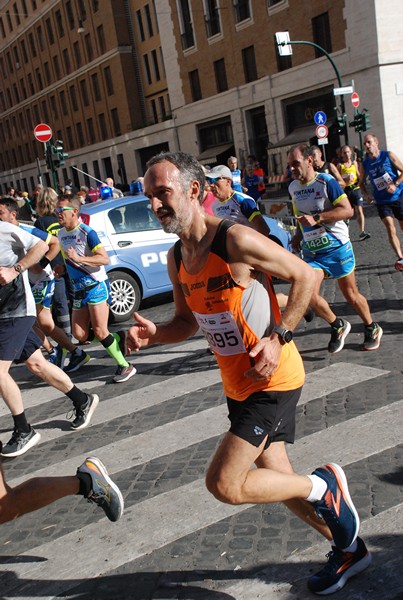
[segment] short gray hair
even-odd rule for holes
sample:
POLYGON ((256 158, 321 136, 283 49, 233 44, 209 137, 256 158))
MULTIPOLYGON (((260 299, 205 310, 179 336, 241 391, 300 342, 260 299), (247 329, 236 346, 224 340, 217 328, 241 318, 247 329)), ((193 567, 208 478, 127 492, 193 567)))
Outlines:
POLYGON ((146 165, 147 169, 148 169, 154 165, 166 161, 174 165, 179 171, 180 175, 179 179, 183 191, 187 191, 189 188, 192 181, 197 180, 200 185, 199 202, 202 203, 205 184, 205 175, 200 164, 194 156, 183 152, 178 151, 176 152, 162 152, 156 155, 149 160, 146 165))

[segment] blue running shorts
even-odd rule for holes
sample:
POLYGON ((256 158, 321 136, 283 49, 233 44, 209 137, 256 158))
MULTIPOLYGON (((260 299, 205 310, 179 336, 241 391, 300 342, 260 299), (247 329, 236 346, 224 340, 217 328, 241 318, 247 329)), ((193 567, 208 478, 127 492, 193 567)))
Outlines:
POLYGON ((330 278, 339 279, 345 277, 355 270, 355 257, 351 242, 347 242, 347 243, 337 248, 321 253, 309 253, 304 251, 304 261, 308 263, 312 268, 323 270, 326 278, 330 278))

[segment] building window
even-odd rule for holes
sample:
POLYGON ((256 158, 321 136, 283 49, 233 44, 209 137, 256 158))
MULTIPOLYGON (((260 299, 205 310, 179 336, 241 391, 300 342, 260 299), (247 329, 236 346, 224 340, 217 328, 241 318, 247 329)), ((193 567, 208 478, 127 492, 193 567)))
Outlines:
POLYGON ((73 138, 71 126, 67 126, 66 129, 67 137, 67 141, 68 147, 72 149, 75 147, 73 138))
POLYGON ((111 114, 112 122, 114 130, 114 135, 118 136, 121 135, 120 123, 119 119, 118 110, 115 108, 111 110, 111 114))
POLYGON ((72 8, 72 5, 71 0, 68 0, 65 5, 67 17, 67 19, 69 26, 70 30, 73 30, 75 27, 75 23, 74 12, 72 8))
POLYGON ((36 30, 39 47, 41 51, 44 51, 44 47, 43 34, 42 26, 39 25, 36 30))
POLYGON ((55 96, 51 95, 49 99, 50 101, 50 106, 52 114, 53 119, 58 119, 58 112, 56 100, 55 96))
POLYGON ((8 52, 7 51, 6 57, 8 68, 11 74, 14 72, 13 66, 13 62, 12 62, 10 53, 8 52))
POLYGON ((101 138, 104 140, 108 138, 107 128, 106 125, 106 121, 104 113, 100 113, 98 117, 99 125, 101 134, 101 138))
POLYGON ((251 18, 250 0, 237 0, 234 4, 235 16, 235 20, 237 24, 243 21, 251 18))
POLYGON ((100 101, 101 100, 101 96, 99 82, 98 75, 99 74, 95 73, 91 75, 92 85, 93 89, 94 97, 96 101, 100 101))
POLYGON ((83 101, 84 106, 89 106, 89 99, 88 92, 87 83, 85 79, 84 79, 80 81, 80 87, 81 97, 83 101))
POLYGON ((162 96, 161 95, 158 99, 159 103, 160 113, 162 119, 165 119, 167 115, 166 114, 166 110, 165 106, 164 97, 162 96))
POLYGON ((90 34, 87 34, 85 37, 85 43, 87 54, 88 61, 92 61, 93 59, 93 51, 91 39, 90 34))
POLYGON ((93 120, 92 118, 88 118, 87 121, 87 126, 89 138, 89 142, 92 144, 96 142, 96 138, 93 120))
POLYGON ((37 84, 39 90, 42 90, 43 86, 42 78, 41 73, 38 67, 36 70, 35 68, 35 72, 37 84))
POLYGON ((76 90, 74 86, 70 86, 69 91, 70 98, 73 110, 74 111, 78 111, 78 106, 76 90))
POLYGON ((21 40, 21 50, 23 59, 25 64, 29 63, 28 62, 28 56, 26 47, 25 40, 21 40))
POLYGON ((233 137, 230 117, 223 120, 210 121, 209 125, 198 127, 198 130, 200 145, 203 151, 209 148, 226 144, 231 144, 233 141, 233 137))
MULTIPOLYGON (((329 16, 327 12, 324 13, 313 18, 312 21, 313 39, 314 43, 320 46, 329 53, 332 53, 331 33, 330 31, 329 16)), ((319 49, 315 48, 315 57, 318 58, 323 56, 323 53, 319 49)))
POLYGON ((153 121, 151 122, 156 123, 158 122, 158 115, 156 105, 156 103, 154 99, 153 98, 150 102, 151 109, 153 121))
POLYGON ((148 33, 148 37, 152 37, 154 35, 153 30, 153 26, 151 17, 149 4, 146 4, 144 7, 145 14, 147 26, 148 33))
POLYGON ((257 79, 257 72, 256 63, 255 59, 254 46, 249 46, 249 47, 242 49, 242 57, 244 73, 245 81, 247 83, 253 81, 257 79))
POLYGON ((66 116, 68 115, 68 109, 67 104, 65 91, 63 89, 60 93, 60 99, 62 110, 63 115, 66 116))
POLYGON ((43 120, 46 123, 50 122, 49 121, 49 115, 46 101, 44 99, 41 103, 42 110, 41 108, 43 120))
POLYGON ((154 48, 151 52, 153 63, 153 65, 155 76, 156 81, 160 81, 161 77, 160 76, 160 72, 158 62, 157 52, 154 48))
POLYGON ((93 13, 98 12, 99 8, 99 1, 97 0, 92 0, 92 11, 95 12, 93 13))
POLYGON ((106 88, 108 96, 112 96, 114 93, 113 79, 110 67, 109 66, 105 68, 104 69, 104 76, 106 88))
POLYGON ((56 54, 53 58, 53 64, 56 77, 57 80, 61 79, 60 78, 60 67, 59 60, 57 55, 56 54))
POLYGON ((137 22, 139 33, 140 38, 143 43, 145 40, 145 36, 142 18, 141 11, 142 10, 137 10, 136 13, 137 22))
POLYGON ((65 73, 68 74, 71 72, 71 64, 68 50, 67 48, 62 51, 64 65, 65 69, 65 73))
POLYGON ((22 10, 23 8, 24 17, 28 17, 28 12, 26 2, 26 0, 21 0, 22 10))
POLYGON ((49 64, 46 60, 44 63, 44 68, 46 83, 49 86, 51 82, 51 74, 49 64))
POLYGON ((6 11, 6 16, 8 24, 11 33, 13 30, 13 26, 11 18, 10 13, 9 11, 6 11))
POLYGON ((50 45, 54 44, 54 36, 51 21, 49 17, 45 22, 47 31, 48 39, 50 45))
POLYGON ((77 138, 80 146, 83 141, 84 143, 84 135, 82 126, 81 122, 77 122, 76 125, 77 138))
POLYGON ((55 12, 55 17, 58 34, 60 38, 64 37, 64 29, 62 17, 60 9, 55 12))
POLYGON ((189 78, 191 91, 192 101, 194 102, 199 100, 202 99, 202 95, 200 83, 199 73, 198 69, 189 72, 189 78))
POLYGON ((16 18, 16 22, 17 26, 20 25, 21 22, 18 10, 17 4, 15 2, 13 5, 13 10, 16 18))
POLYGON ((15 65, 16 69, 19 69, 21 66, 18 51, 18 47, 16 46, 14 46, 13 49, 15 65))
POLYGON ((147 54, 146 53, 143 57, 144 64, 147 80, 148 84, 150 85, 152 82, 151 70, 150 68, 149 59, 147 54))
POLYGON ((103 25, 100 25, 97 29, 98 41, 100 54, 104 54, 106 51, 106 44, 104 30, 103 25))
POLYGON ((194 38, 193 29, 189 4, 189 0, 178 0, 180 23, 181 32, 182 48, 185 50, 194 46, 194 38))
POLYGON ((30 72, 28 75, 28 83, 30 94, 33 95, 35 94, 35 91, 32 78, 32 74, 30 72))
POLYGON ((32 33, 29 33, 28 37, 31 53, 32 56, 35 57, 37 56, 36 48, 33 35, 32 33))
POLYGON ((221 31, 219 13, 218 0, 205 0, 205 18, 207 37, 211 37, 220 33, 221 31))
POLYGON ((0 17, 0 31, 3 38, 7 37, 6 36, 4 25, 4 23, 2 17, 0 17))
POLYGON ((20 101, 19 95, 18 88, 16 84, 13 84, 13 90, 16 103, 18 104, 20 101))
POLYGON ((79 18, 84 21, 87 17, 85 4, 85 0, 78 0, 78 10, 79 18))
POLYGON ((23 99, 26 100, 27 98, 27 94, 25 84, 23 79, 20 80, 20 85, 22 93, 23 99))
POLYGON ((95 177, 99 180, 101 179, 101 175, 98 161, 96 160, 94 160, 93 163, 93 172, 95 177))
POLYGON ((217 92, 219 93, 228 90, 228 86, 226 73, 225 62, 223 58, 213 62, 214 66, 214 71, 215 75, 217 92))
POLYGON ((80 68, 81 64, 82 64, 81 53, 78 40, 77 41, 73 43, 73 48, 75 59, 76 64, 76 68, 80 68))

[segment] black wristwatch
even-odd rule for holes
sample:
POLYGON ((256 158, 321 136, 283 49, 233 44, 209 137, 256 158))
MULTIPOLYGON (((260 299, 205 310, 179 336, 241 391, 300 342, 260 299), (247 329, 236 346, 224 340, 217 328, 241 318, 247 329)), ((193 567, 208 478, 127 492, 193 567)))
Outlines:
POLYGON ((316 223, 319 223, 321 218, 321 215, 317 213, 317 214, 312 215, 316 223))
POLYGON ((14 270, 19 274, 22 274, 23 272, 23 267, 18 263, 17 262, 14 266, 14 270))
POLYGON ((283 343, 289 343, 292 341, 293 337, 293 333, 292 331, 287 329, 280 326, 275 326, 277 327, 274 327, 273 331, 278 334, 283 343))

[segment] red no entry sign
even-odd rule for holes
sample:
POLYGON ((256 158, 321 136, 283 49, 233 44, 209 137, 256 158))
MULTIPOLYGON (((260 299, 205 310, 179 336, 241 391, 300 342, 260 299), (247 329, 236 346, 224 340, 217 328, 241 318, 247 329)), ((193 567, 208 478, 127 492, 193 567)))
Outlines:
POLYGON ((353 106, 356 108, 359 106, 360 101, 358 93, 354 92, 351 96, 351 101, 353 106))
POLYGON ((34 135, 37 141, 39 141, 45 143, 49 141, 52 137, 52 130, 49 125, 41 123, 36 126, 34 130, 34 135))

